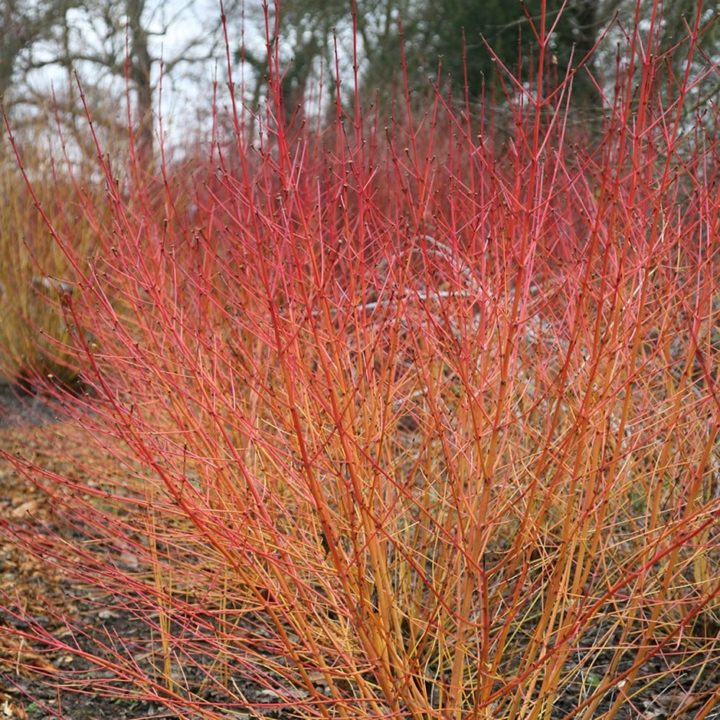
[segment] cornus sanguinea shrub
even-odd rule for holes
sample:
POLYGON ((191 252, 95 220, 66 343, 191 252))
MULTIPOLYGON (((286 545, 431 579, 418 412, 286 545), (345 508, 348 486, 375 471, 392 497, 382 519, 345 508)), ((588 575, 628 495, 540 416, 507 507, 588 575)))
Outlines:
MULTIPOLYGON (((136 165, 121 189, 104 159, 108 198, 103 208, 85 204, 98 239, 89 267, 74 251, 72 233, 55 229, 53 237, 75 266, 74 289, 61 304, 87 394, 62 400, 108 461, 64 475, 9 458, 53 497, 63 527, 76 527, 75 542, 41 527, 21 532, 5 522, 4 532, 102 595, 103 604, 145 628, 127 637, 64 619, 65 631, 51 633, 6 597, 14 633, 32 643, 78 656, 89 669, 57 674, 47 682, 97 694, 153 700, 183 719, 258 716, 349 718, 627 718, 658 711, 669 717, 714 718, 720 650, 719 423, 718 144, 710 133, 716 107, 688 108, 701 72, 676 76, 656 44, 659 15, 648 29, 630 31, 615 86, 608 91, 599 136, 586 136, 572 119, 572 76, 558 77, 549 50, 549 30, 538 23, 536 69, 530 78, 505 77, 502 108, 453 107, 440 90, 419 110, 405 93, 387 121, 363 107, 357 90, 354 110, 335 100, 335 120, 327 130, 299 120, 280 125, 280 73, 271 58, 269 108, 249 138, 230 83, 232 133, 214 137, 206 170, 186 174, 165 163, 158 178, 147 178, 136 165)), ((670 52, 685 54, 692 69, 700 16, 670 52)))

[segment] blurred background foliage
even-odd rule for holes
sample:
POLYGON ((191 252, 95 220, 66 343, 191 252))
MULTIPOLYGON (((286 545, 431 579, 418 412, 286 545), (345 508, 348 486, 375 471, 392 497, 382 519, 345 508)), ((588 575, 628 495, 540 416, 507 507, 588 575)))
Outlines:
MULTIPOLYGON (((419 93, 429 93, 438 77, 462 101, 466 77, 470 102, 477 103, 483 94, 499 103, 503 94, 491 94, 501 73, 488 45, 507 69, 529 76, 537 55, 537 27, 552 29, 547 48, 558 76, 574 68, 573 101, 578 117, 602 115, 603 93, 610 94, 614 84, 617 54, 637 16, 641 24, 654 13, 663 11, 662 36, 653 38, 656 53, 682 42, 697 16, 703 31, 693 62, 697 73, 720 60, 720 31, 717 1, 679 0, 666 3, 629 0, 448 0, 440 4, 427 0, 285 0, 266 9, 260 0, 228 0, 224 6, 233 56, 247 106, 254 110, 267 96, 266 15, 283 74, 281 91, 286 114, 327 112, 339 67, 344 100, 352 94, 354 27, 357 46, 358 76, 362 98, 389 108, 402 88, 401 36, 404 45, 410 90, 419 93), (316 99, 321 82, 326 105, 316 99)), ((131 98, 136 142, 150 156, 156 152, 158 91, 162 81, 167 125, 187 130, 190 125, 210 121, 212 78, 222 79, 225 54, 218 2, 205 0, 0 0, 0 98, 16 129, 46 125, 51 106, 80 146, 88 139, 78 124, 82 115, 74 73, 77 69, 99 128, 117 132, 127 127, 123 98, 131 98), (172 98, 205 98, 200 104, 172 98)), ((714 76, 691 94, 697 106, 715 101, 720 89, 714 76)), ((684 52, 675 52, 674 63, 683 63, 684 52)), ((677 65, 675 75, 681 80, 683 68, 677 65)))

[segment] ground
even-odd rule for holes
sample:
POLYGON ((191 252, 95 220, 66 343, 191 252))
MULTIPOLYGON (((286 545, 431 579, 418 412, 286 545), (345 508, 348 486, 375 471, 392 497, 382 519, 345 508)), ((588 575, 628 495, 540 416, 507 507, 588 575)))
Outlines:
MULTIPOLYGON (((124 638, 131 638, 147 632, 145 625, 128 614, 108 609, 107 599, 100 596, 91 588, 79 586, 65 578, 61 570, 28 554, 12 541, 12 533, 42 526, 70 534, 74 532, 59 527, 49 498, 9 464, 0 458, 0 526, 10 530, 0 535, 0 607, 23 607, 26 615, 49 633, 61 633, 64 627, 59 618, 68 618, 99 635, 111 631, 124 638)), ((59 718, 70 720, 174 718, 158 704, 107 699, 94 694, 73 694, 55 687, 58 679, 86 669, 81 658, 60 652, 45 652, 38 646, 2 632, 3 625, 27 630, 25 623, 0 608, 0 718, 36 720, 59 718), (26 670, 32 665, 40 672, 31 675, 26 670)), ((83 442, 82 431, 59 418, 36 396, 19 396, 7 386, 0 386, 0 448, 50 467, 62 474, 72 471, 69 458, 75 458, 83 463, 92 462, 88 443, 83 442)), ((688 677, 688 673, 664 674, 661 658, 655 658, 653 667, 645 670, 659 673, 662 680, 633 699, 634 711, 626 707, 619 717, 629 720, 694 720, 700 707, 720 684, 720 667, 707 667, 696 677, 688 677)), ((559 698, 551 716, 559 718, 573 709, 574 699, 559 698)), ((709 720, 720 720, 720 706, 704 716, 709 720)), ((238 710, 226 716, 238 719, 251 717, 238 710)), ((246 697, 257 696, 258 688, 246 687, 246 697)), ((598 708, 597 717, 601 717, 605 704, 598 708)))
MULTIPOLYGON (((56 690, 54 680, 63 672, 79 668, 78 658, 58 652, 44 652, 39 648, 1 632, 2 624, 11 624, 20 629, 27 627, 22 622, 0 610, 0 717, 38 720, 42 718, 61 717, 71 720, 94 720, 99 718, 134 719, 145 717, 168 717, 160 707, 144 703, 124 703, 95 696, 73 694, 56 690), (43 675, 29 675, 25 668, 34 665, 43 675)), ((90 589, 73 586, 58 570, 23 551, 3 533, 4 540, 0 545, 0 605, 21 604, 26 613, 51 633, 61 630, 55 617, 66 617, 91 623, 99 632, 111 621, 122 635, 137 632, 130 619, 123 619, 99 609, 90 589)), ((30 395, 18 395, 6 385, 0 387, 0 448, 46 464, 68 463, 57 459, 75 457, 88 450, 80 435, 60 421, 40 398, 30 395)), ((37 524, 52 526, 55 519, 49 497, 4 461, 0 460, 0 521, 17 532, 37 524)))

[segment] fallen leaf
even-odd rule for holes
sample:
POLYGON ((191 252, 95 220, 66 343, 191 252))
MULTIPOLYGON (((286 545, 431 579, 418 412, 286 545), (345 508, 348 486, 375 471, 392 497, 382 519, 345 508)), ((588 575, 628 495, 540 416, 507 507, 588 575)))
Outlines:
POLYGON ((14 518, 21 518, 27 514, 31 514, 38 509, 39 504, 37 499, 32 499, 23 503, 17 507, 12 510, 11 515, 14 518))
POLYGON ((137 570, 139 566, 139 561, 135 555, 127 551, 123 551, 120 555, 119 561, 121 566, 129 570, 137 570))

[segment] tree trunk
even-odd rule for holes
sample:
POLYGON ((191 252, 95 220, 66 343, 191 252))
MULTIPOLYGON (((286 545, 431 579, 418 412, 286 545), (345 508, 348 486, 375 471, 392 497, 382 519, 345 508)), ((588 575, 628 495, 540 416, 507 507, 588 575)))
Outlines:
POLYGON ((150 168, 153 162, 154 154, 153 101, 153 91, 151 81, 152 60, 149 49, 147 32, 143 24, 142 16, 145 5, 145 0, 128 0, 127 5, 128 30, 130 41, 130 78, 135 89, 137 106, 136 110, 137 126, 135 132, 135 147, 138 158, 143 167, 150 168))

